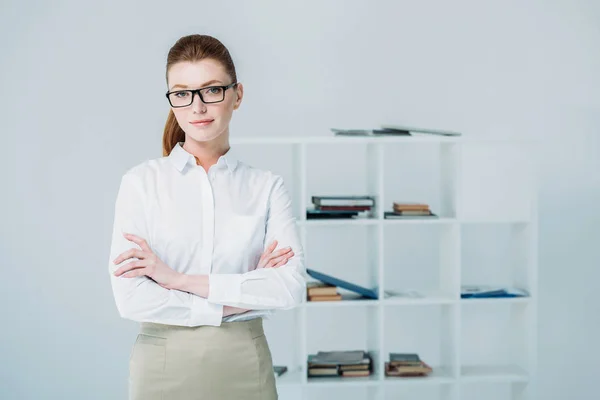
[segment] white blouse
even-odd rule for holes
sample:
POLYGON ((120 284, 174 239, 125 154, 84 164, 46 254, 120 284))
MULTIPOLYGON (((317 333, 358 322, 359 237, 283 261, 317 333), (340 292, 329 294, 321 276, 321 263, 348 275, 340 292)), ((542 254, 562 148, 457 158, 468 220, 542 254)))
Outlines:
POLYGON ((206 172, 182 146, 182 142, 176 145, 169 156, 146 161, 133 167, 123 175, 116 201, 109 266, 109 271, 116 306, 121 316, 135 321, 187 326, 211 325, 219 326, 221 322, 267 316, 277 309, 289 309, 302 302, 306 289, 304 255, 300 242, 290 197, 281 176, 252 167, 225 154, 206 172), (123 237, 123 231, 144 238, 159 258, 176 271, 191 275, 204 274, 209 276, 209 297, 204 298, 188 292, 163 288, 147 276, 128 278, 114 276, 113 271, 133 260, 127 260, 115 266, 112 261, 122 252, 139 246, 123 237), (295 254, 285 265, 278 268, 255 269, 264 250, 274 239, 278 241, 277 249, 290 246, 295 254), (253 311, 223 318, 223 305, 245 308, 253 311))

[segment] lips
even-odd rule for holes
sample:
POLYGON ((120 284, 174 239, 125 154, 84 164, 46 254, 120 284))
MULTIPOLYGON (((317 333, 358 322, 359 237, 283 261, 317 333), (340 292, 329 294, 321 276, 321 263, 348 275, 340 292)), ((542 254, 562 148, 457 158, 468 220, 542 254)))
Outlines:
POLYGON ((199 126, 207 125, 214 121, 213 119, 201 119, 203 120, 190 121, 190 125, 191 124, 199 126))

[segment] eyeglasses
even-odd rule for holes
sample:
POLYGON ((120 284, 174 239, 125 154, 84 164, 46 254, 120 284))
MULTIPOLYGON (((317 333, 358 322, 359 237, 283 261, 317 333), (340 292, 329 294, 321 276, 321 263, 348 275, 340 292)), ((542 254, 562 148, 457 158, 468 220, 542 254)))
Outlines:
POLYGON ((188 106, 192 104, 194 99, 194 94, 197 93, 203 103, 207 104, 218 103, 223 101, 225 97, 225 91, 233 86, 237 85, 237 81, 226 86, 212 86, 191 90, 183 90, 167 92, 166 96, 171 106, 175 108, 188 106))

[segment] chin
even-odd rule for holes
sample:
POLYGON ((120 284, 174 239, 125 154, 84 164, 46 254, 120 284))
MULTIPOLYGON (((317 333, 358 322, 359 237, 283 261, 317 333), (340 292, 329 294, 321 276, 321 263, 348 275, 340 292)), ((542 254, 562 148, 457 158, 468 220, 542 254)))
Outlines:
POLYGON ((206 142, 214 140, 222 136, 223 132, 224 131, 196 131, 190 130, 192 131, 186 132, 187 136, 188 136, 194 140, 200 142, 206 142))

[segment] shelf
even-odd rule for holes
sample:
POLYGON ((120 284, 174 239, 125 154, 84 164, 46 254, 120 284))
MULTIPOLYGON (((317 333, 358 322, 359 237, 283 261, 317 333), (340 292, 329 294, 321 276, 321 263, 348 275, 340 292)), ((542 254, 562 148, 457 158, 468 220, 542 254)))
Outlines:
POLYGON ((386 385, 411 385, 415 384, 422 385, 430 385, 449 384, 455 382, 455 380, 452 375, 447 369, 443 368, 436 368, 434 367, 432 372, 428 376, 420 377, 401 377, 385 376, 384 379, 386 385))
POLYGON ((505 366, 466 366, 461 368, 461 382, 526 382, 529 380, 527 372, 518 366, 510 365, 505 366))
POLYGON ((455 218, 445 217, 433 218, 429 218, 425 217, 423 218, 419 218, 397 219, 383 219, 384 225, 394 225, 415 224, 453 224, 459 221, 455 218))
POLYGON ((312 387, 313 386, 370 386, 378 385, 380 382, 377 373, 373 372, 370 376, 366 377, 308 377, 308 385, 312 387))
POLYGON ((345 307, 368 306, 376 306, 380 304, 379 300, 369 299, 358 299, 356 300, 351 300, 329 301, 307 301, 303 303, 303 306, 309 308, 314 308, 337 307, 345 307))
POLYGON ((395 296, 389 297, 383 300, 383 304, 387 306, 402 305, 432 305, 453 304, 457 302, 457 300, 448 295, 445 295, 439 292, 425 292, 422 297, 407 297, 395 296))
POLYGON ((303 388, 295 399, 359 396, 380 400, 400 396, 458 400, 471 391, 475 399, 480 386, 511 400, 530 400, 535 398, 529 382, 535 381, 538 265, 538 226, 535 181, 528 179, 531 154, 520 145, 522 141, 431 136, 342 137, 322 132, 322 136, 232 138, 231 142, 254 157, 252 165, 281 174, 288 186, 308 267, 365 287, 378 288, 380 299, 354 298, 344 289, 340 301, 309 302, 304 298, 293 318, 273 325, 273 348, 281 362, 289 362, 295 368, 276 379, 278 387, 303 388), (305 363, 308 355, 321 351, 364 349, 372 354, 374 371, 369 377, 307 377, 305 363), (305 219, 314 195, 344 195, 372 195, 376 201, 369 218, 335 219, 305 219), (392 352, 417 353, 434 368, 427 377, 389 377, 384 374, 384 363, 392 352), (460 287, 469 284, 524 288, 533 297, 461 299, 460 287), (391 211, 394 201, 427 203, 438 217, 384 218, 385 211, 391 211), (496 386, 502 386, 507 393, 496 393, 496 386), (286 340, 291 331, 298 336, 286 340))
POLYGON ((298 226, 330 226, 353 225, 378 225, 382 224, 385 226, 401 225, 416 224, 451 224, 459 222, 454 218, 421 218, 399 219, 360 218, 356 219, 316 219, 310 220, 298 219, 298 226))
MULTIPOLYGON (((527 382, 529 379, 527 372, 518 366, 470 366, 461 368, 460 382, 465 383, 494 382, 527 382)), ((433 372, 429 375, 424 377, 396 377, 384 376, 383 381, 385 385, 435 385, 450 384, 457 381, 448 370, 444 368, 434 368, 433 372)), ((375 371, 370 377, 309 377, 306 383, 310 386, 341 386, 364 385, 376 385, 380 383, 380 379, 375 371)), ((299 368, 288 372, 280 377, 276 377, 277 387, 302 386, 302 372, 299 368)))
POLYGON ((497 218, 491 217, 489 218, 459 218, 458 221, 462 224, 527 224, 533 222, 529 219, 513 218, 497 218))
POLYGON ((279 144, 283 145, 302 144, 356 144, 379 143, 391 144, 394 143, 403 143, 407 144, 416 143, 458 143, 464 141, 463 137, 427 136, 388 136, 382 137, 362 136, 358 137, 338 136, 331 135, 329 136, 313 136, 283 137, 279 136, 249 137, 248 138, 238 137, 230 138, 231 145, 246 144, 279 144))
POLYGON ((359 218, 355 219, 320 219, 302 220, 298 220, 298 226, 328 226, 361 225, 375 225, 379 224, 380 220, 373 218, 359 218))
POLYGON ((462 304, 519 304, 526 304, 531 302, 531 297, 507 297, 505 298, 499 297, 495 298, 469 298, 461 299, 460 302, 462 304))

